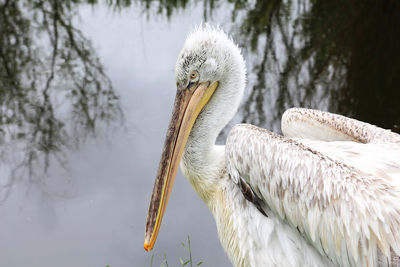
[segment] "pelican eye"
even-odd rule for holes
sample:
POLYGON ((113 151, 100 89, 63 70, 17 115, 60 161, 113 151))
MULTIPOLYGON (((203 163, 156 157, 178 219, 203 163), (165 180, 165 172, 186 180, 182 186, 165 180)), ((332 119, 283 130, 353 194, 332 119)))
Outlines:
POLYGON ((187 87, 189 89, 195 85, 199 80, 199 75, 197 71, 192 71, 189 76, 189 79, 187 87))
POLYGON ((191 71, 190 78, 191 81, 197 80, 195 79, 199 76, 198 75, 197 71, 193 71, 192 73, 191 71))

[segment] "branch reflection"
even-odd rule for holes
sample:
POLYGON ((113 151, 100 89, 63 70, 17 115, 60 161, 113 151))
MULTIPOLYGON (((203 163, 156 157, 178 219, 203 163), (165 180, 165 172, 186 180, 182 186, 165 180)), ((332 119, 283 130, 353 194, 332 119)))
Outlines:
POLYGON ((353 1, 342 1, 333 3, 328 1, 281 1, 277 0, 265 1, 259 0, 253 5, 248 4, 235 9, 234 14, 244 10, 244 19, 241 23, 239 36, 244 47, 249 47, 252 53, 263 55, 252 62, 251 71, 255 72, 255 81, 250 84, 251 92, 243 107, 243 121, 257 124, 277 130, 282 113, 288 108, 294 106, 323 109, 354 117, 389 129, 400 123, 400 93, 397 88, 400 81, 399 51, 400 39, 400 4, 396 1, 365 2, 353 1))
POLYGON ((41 176, 47 169, 52 158, 60 164, 65 165, 65 152, 68 147, 75 146, 88 134, 95 135, 98 130, 113 119, 122 122, 122 112, 119 105, 119 101, 110 81, 92 47, 91 43, 73 23, 76 7, 75 1, 64 1, 58 0, 46 1, 34 0, 24 1, 8 0, 0 4, 0 121, 0 129, 1 139, 0 154, 2 162, 2 172, 11 173, 7 181, 3 181, 3 198, 7 197, 14 182, 17 177, 28 177, 32 183, 39 183, 43 180, 41 176))

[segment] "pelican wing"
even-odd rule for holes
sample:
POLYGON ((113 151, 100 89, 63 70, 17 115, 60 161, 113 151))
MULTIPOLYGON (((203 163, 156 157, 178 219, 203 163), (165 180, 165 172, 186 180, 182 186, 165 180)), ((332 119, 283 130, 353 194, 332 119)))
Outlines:
POLYGON ((322 254, 330 258, 334 263, 344 266, 366 266, 391 265, 400 253, 400 191, 399 186, 387 179, 368 173, 322 153, 294 140, 285 138, 263 129, 249 125, 243 124, 234 127, 228 137, 226 147, 226 157, 228 170, 233 181, 238 182, 241 178, 245 180, 255 193, 274 215, 297 230, 322 254))
POLYGON ((286 137, 293 138, 301 138, 324 141, 353 141, 366 144, 367 143, 374 143, 376 144, 389 143, 397 149, 400 149, 400 135, 373 125, 340 115, 322 111, 302 108, 292 108, 283 113, 281 124, 282 131, 286 137))

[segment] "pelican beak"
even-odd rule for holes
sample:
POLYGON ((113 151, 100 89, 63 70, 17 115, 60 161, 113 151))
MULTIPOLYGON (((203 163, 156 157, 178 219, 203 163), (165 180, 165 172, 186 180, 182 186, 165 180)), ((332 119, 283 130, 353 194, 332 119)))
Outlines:
POLYGON ((146 251, 150 251, 154 245, 158 234, 162 219, 171 191, 175 178, 179 163, 189 135, 196 119, 203 108, 208 102, 218 86, 218 81, 210 85, 210 81, 196 84, 184 89, 178 89, 176 96, 171 120, 169 125, 159 166, 156 180, 154 186, 147 217, 145 235, 144 247, 146 251))

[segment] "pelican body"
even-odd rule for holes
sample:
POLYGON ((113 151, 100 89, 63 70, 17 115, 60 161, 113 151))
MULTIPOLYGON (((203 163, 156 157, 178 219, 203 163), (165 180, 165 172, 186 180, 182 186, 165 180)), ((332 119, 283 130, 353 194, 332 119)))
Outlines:
POLYGON ((144 248, 148 251, 153 248, 161 223, 179 164, 183 173, 213 214, 221 243, 234 266, 400 266, 400 147, 400 135, 360 121, 321 111, 296 108, 287 110, 282 117, 282 136, 251 125, 243 124, 233 127, 224 146, 215 145, 216 137, 237 112, 245 86, 245 63, 238 47, 222 30, 203 25, 190 33, 176 63, 177 92, 172 117, 168 130, 147 217, 144 248))

